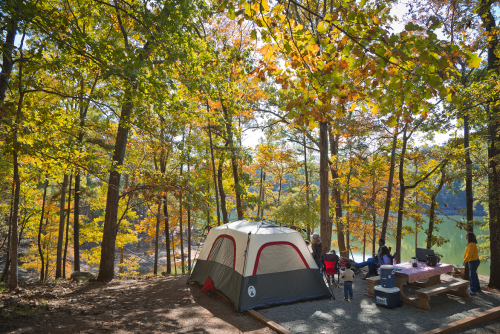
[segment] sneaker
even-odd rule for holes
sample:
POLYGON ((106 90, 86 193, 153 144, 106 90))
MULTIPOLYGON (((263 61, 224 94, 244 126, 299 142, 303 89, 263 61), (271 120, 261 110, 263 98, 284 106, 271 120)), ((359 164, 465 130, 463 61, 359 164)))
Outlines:
POLYGON ((352 295, 350 298, 349 296, 349 300, 352 300, 353 299, 352 295))
POLYGON ((477 293, 472 291, 469 291, 469 294, 473 296, 476 295, 477 295, 477 293))
POLYGON ((344 301, 348 301, 348 298, 344 298, 344 301))

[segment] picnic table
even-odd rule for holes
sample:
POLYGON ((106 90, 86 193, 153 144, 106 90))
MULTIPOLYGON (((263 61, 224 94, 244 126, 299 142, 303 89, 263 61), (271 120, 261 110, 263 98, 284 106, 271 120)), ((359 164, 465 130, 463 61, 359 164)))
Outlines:
MULTIPOLYGON (((424 262, 418 262, 418 267, 412 267, 412 263, 408 262, 395 265, 396 268, 401 268, 401 270, 395 272, 395 287, 400 288, 400 297, 404 304, 423 309, 430 310, 429 301, 431 296, 442 293, 446 293, 456 295, 468 299, 470 296, 467 290, 470 281, 459 279, 455 279, 441 283, 440 275, 453 271, 453 266, 448 264, 439 263, 434 267, 429 266, 424 262), (418 299, 414 300, 407 297, 403 290, 403 284, 411 285, 420 287, 421 289, 417 290, 418 299)), ((380 276, 367 278, 369 289, 366 295, 371 297, 374 296, 374 287, 380 283, 380 276)))

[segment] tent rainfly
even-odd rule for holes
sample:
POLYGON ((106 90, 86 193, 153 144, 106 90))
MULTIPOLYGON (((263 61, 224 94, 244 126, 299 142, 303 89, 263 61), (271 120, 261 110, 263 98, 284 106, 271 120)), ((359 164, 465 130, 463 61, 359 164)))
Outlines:
POLYGON ((263 222, 257 222, 241 220, 211 229, 205 242, 190 278, 190 282, 196 282, 203 285, 202 291, 214 289, 220 292, 230 300, 239 312, 254 308, 259 308, 294 302, 332 297, 304 240, 300 233, 291 229, 263 222))

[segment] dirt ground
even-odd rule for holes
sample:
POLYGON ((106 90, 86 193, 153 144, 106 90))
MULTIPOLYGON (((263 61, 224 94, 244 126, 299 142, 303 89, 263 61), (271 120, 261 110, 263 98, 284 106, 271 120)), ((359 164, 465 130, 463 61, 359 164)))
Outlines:
POLYGON ((276 333, 247 314, 238 314, 233 306, 213 292, 201 292, 200 287, 186 284, 186 276, 166 277, 157 276, 115 280, 107 284, 89 282, 83 283, 75 283, 68 281, 62 281, 39 284, 30 283, 22 286, 18 292, 0 294, 0 333, 238 333, 263 334, 276 333))

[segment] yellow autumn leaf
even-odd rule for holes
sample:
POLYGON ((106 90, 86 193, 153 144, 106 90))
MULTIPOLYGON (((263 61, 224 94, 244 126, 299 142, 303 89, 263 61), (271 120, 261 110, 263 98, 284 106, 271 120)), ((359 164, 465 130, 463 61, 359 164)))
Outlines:
POLYGON ((374 16, 373 20, 375 24, 378 24, 379 22, 379 18, 376 16, 374 16))

